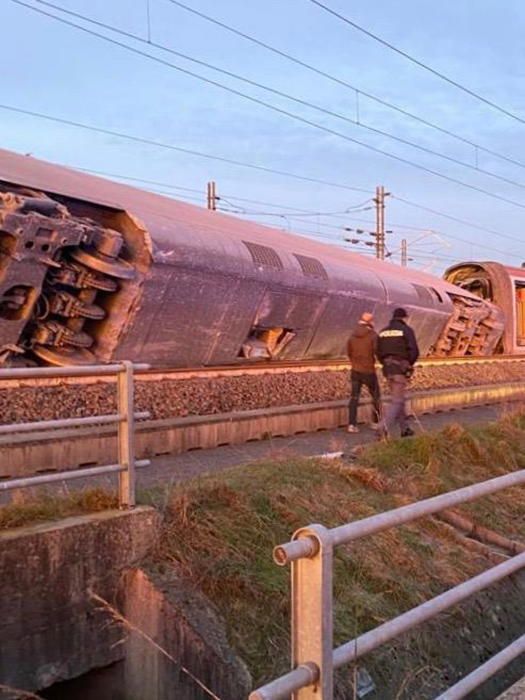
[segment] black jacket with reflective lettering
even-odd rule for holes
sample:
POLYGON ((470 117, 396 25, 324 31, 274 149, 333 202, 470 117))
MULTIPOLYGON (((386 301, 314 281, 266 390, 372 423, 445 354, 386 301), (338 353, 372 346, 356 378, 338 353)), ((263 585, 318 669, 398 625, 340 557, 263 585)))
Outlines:
POLYGON ((402 319, 392 319, 386 328, 379 333, 377 344, 377 357, 383 363, 386 357, 407 361, 411 366, 415 363, 419 356, 419 350, 414 332, 402 319))

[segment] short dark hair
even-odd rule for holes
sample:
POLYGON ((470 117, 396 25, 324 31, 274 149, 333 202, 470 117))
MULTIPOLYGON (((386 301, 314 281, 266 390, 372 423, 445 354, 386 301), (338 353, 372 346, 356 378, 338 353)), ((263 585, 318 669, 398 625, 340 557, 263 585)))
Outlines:
POLYGON ((403 308, 399 307, 394 310, 393 314, 393 318, 396 319, 402 319, 407 317, 408 315, 407 311, 403 308))

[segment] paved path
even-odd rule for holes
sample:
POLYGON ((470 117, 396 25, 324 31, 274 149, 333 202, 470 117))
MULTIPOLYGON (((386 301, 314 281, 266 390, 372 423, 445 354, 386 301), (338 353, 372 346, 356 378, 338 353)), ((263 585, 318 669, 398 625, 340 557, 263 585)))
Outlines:
MULTIPOLYGON (((147 488, 165 483, 175 483, 194 477, 223 470, 230 467, 255 461, 274 458, 288 454, 308 456, 337 451, 348 452, 359 444, 371 442, 376 439, 375 433, 365 426, 361 426, 361 432, 355 435, 347 433, 344 429, 326 430, 287 437, 276 438, 237 445, 224 446, 212 449, 195 450, 181 454, 161 456, 152 458, 150 467, 139 470, 138 488, 147 488)), ((451 423, 471 424, 491 421, 496 419, 509 408, 501 405, 494 405, 446 412, 423 416, 420 421, 413 421, 411 425, 417 432, 435 430, 442 428, 451 423)))
MULTIPOLYGON (((348 434, 345 429, 324 430, 287 437, 274 438, 237 445, 231 445, 208 449, 199 449, 176 455, 169 455, 152 457, 150 466, 137 470, 137 489, 141 490, 177 483, 207 474, 216 473, 228 468, 256 461, 287 456, 312 456, 330 452, 342 451, 347 454, 358 445, 375 441, 377 435, 366 426, 360 426, 360 434, 348 434)), ((423 416, 420 421, 412 421, 411 425, 416 432, 437 430, 451 423, 471 424, 487 422, 497 419, 503 412, 509 410, 508 405, 492 405, 482 407, 457 410, 423 416)), ((72 481, 59 481, 42 488, 51 491, 65 492, 85 488, 104 487, 111 490, 116 488, 116 475, 108 475, 92 478, 85 478, 72 481)), ((10 493, 0 494, 0 506, 10 500, 10 493)))

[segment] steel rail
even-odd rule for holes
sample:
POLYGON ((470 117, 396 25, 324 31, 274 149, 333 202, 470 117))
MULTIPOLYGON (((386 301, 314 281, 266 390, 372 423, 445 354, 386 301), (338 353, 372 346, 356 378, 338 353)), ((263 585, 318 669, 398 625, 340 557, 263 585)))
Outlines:
MULTIPOLYGON (((226 373, 243 371, 247 372, 276 371, 315 368, 323 369, 332 367, 350 369, 350 362, 344 358, 335 359, 284 361, 260 361, 249 363, 243 363, 202 367, 172 368, 151 368, 146 371, 140 371, 137 377, 159 374, 166 375, 189 374, 204 375, 215 373, 226 373)), ((421 358, 416 364, 415 368, 428 366, 451 365, 486 364, 525 361, 525 354, 523 355, 474 356, 434 357, 421 358)))
MULTIPOLYGON (((351 370, 350 363, 344 359, 337 360, 316 360, 277 362, 272 361, 218 366, 178 368, 168 367, 143 369, 144 365, 136 365, 135 382, 161 381, 163 380, 174 381, 189 379, 205 379, 219 377, 232 377, 242 375, 279 374, 288 372, 299 373, 331 371, 342 372, 351 370)), ((22 371, 21 375, 3 374, 14 370, 0 370, 0 380, 5 381, 5 388, 24 386, 41 386, 56 385, 55 376, 64 377, 67 384, 89 384, 101 381, 112 382, 107 372, 88 371, 68 377, 68 371, 57 375, 53 373, 28 375, 26 369, 17 371, 22 371)), ((507 364, 525 362, 525 356, 513 356, 422 358, 415 366, 421 369, 440 366, 458 366, 507 364)), ((48 370, 53 368, 31 368, 29 369, 48 370)))

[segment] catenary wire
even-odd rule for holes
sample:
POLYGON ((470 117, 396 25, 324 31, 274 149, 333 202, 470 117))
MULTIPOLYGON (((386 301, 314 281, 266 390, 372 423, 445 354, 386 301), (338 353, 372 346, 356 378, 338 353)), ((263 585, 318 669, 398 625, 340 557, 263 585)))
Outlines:
MULTIPOLYGON (((338 237, 327 233, 323 233, 318 230, 312 230, 296 229, 294 226, 293 233, 325 239, 335 243, 352 245, 342 236, 338 237)), ((219 206, 218 210, 222 212, 247 217, 256 216, 257 212, 252 212, 245 210, 229 209, 219 206)), ((473 242, 455 235, 439 230, 432 229, 432 231, 446 238, 460 242, 469 245, 473 245, 473 242)), ((479 243, 475 243, 476 247, 485 249, 499 254, 503 256, 509 256, 509 251, 504 251, 479 243)), ((287 220, 289 225, 291 220, 298 218, 289 214, 275 213, 271 215, 287 220)), ((168 192, 157 190, 149 190, 155 193, 171 198, 175 198, 174 195, 168 192)), ((203 206, 202 199, 193 197, 184 197, 185 201, 198 201, 203 206)), ((329 224, 321 224, 320 225, 340 230, 339 228, 329 224)), ((457 263, 457 259, 449 257, 448 261, 457 263)), ((418 227, 417 230, 421 231, 425 227, 418 227)), ((432 259, 436 259, 437 255, 431 255, 432 259)), ((182 199, 178 194, 176 199, 182 199)), ((363 244, 364 240, 359 242, 363 244)))
POLYGON ((357 30, 427 71, 488 106, 525 125, 525 120, 509 110, 488 99, 483 96, 433 68, 427 64, 395 46, 352 20, 331 8, 319 0, 309 0, 310 2, 357 30))
POLYGON ((352 186, 289 172, 215 155, 146 138, 91 125, 86 124, 72 120, 50 115, 5 104, 0 104, 0 109, 12 112, 82 129, 160 148, 166 149, 233 165, 247 168, 313 183, 346 190, 361 192, 369 194, 371 190, 352 186))
MULTIPOLYGON (((364 205, 373 200, 369 199, 359 204, 347 206, 346 210, 330 212, 323 212, 304 209, 283 204, 251 199, 228 194, 224 195, 221 193, 216 199, 223 201, 230 199, 237 201, 289 210, 300 213, 305 216, 325 216, 347 218, 344 216, 347 212, 360 211, 365 211, 364 205)), ((76 170, 102 176, 146 184, 164 187, 165 188, 203 194, 203 190, 159 181, 103 171, 96 169, 83 168, 74 166, 76 170)))
MULTIPOLYGON (((214 159, 240 166, 252 168, 312 182, 319 183, 350 190, 368 192, 368 190, 349 186, 299 175, 248 163, 216 156, 155 141, 92 126, 43 114, 6 105, 0 105, 0 108, 6 109, 11 111, 45 119, 114 136, 169 149, 183 152, 202 157, 214 159)), ((485 248, 504 255, 508 255, 508 252, 504 252, 484 245, 485 248)), ((457 237, 455 239, 471 245, 471 241, 457 237)), ((467 225, 477 226, 468 222, 461 222, 467 225)), ((495 235, 503 236, 505 235, 498 232, 494 232, 495 235)), ((444 235, 452 237, 449 233, 444 235)))
MULTIPOLYGON (((200 191, 193 188, 184 188, 167 183, 145 179, 113 174, 102 171, 82 168, 76 169, 87 172, 136 181, 141 183, 158 185, 170 189, 179 189, 199 193, 200 191)), ((392 194, 395 199, 402 202, 440 216, 445 217, 462 224, 496 234, 497 232, 481 227, 476 224, 418 204, 392 194)), ((449 233, 426 226, 413 226, 389 221, 389 225, 398 230, 408 230, 421 231, 427 229, 446 237, 463 243, 472 244, 472 242, 449 233)), ((244 216, 274 216, 292 220, 303 221, 300 217, 288 213, 274 212, 256 212, 243 209, 234 211, 220 208, 221 210, 244 216)), ((229 199, 279 208, 302 212, 302 210, 275 203, 238 197, 233 195, 219 197, 223 201, 229 199)), ((362 219, 341 214, 342 218, 349 221, 356 221, 375 226, 375 221, 362 219)), ((502 255, 509 255, 509 251, 503 251, 477 242, 477 246, 502 255)), ((341 228, 325 222, 317 222, 321 226, 341 230, 341 228)), ((312 212, 313 215, 335 215, 335 213, 312 212)), ((157 191, 156 192, 170 197, 170 193, 157 191)), ((200 199, 193 198, 194 201, 204 202, 200 199)))
MULTIPOLYGON (((221 195, 219 199, 229 199, 299 212, 304 215, 308 213, 314 216, 330 216, 363 223, 374 226, 375 222, 371 220, 347 216, 346 212, 350 213, 350 207, 343 212, 313 212, 283 204, 251 199, 228 194, 229 195, 221 195)), ((175 185, 170 183, 103 171, 96 169, 81 168, 75 166, 76 170, 102 176, 115 178, 164 187, 170 189, 201 193, 202 190, 175 185)), ((500 235, 497 231, 434 209, 422 205, 392 194, 392 197, 403 203, 423 210, 436 215, 444 217, 461 224, 495 235, 500 235)), ((420 231, 431 228, 427 226, 417 226, 392 222, 388 224, 400 230, 407 230, 420 231)), ((270 212, 266 215, 280 215, 274 212, 270 212)), ((261 216, 266 213, 256 212, 261 216)), ((362 205, 355 205, 356 209, 362 205)), ((363 204, 371 200, 366 200, 363 204)))
POLYGON ((398 201, 409 206, 414 207, 459 223, 493 235, 501 236, 500 233, 490 228, 479 225, 438 210, 433 209, 424 205, 419 204, 394 194, 393 197, 398 201))
POLYGON ((222 28, 227 31, 317 74, 354 92, 356 96, 361 95, 381 105, 393 110, 426 126, 449 136, 474 148, 522 168, 525 168, 525 164, 511 157, 484 146, 411 112, 388 101, 359 88, 354 85, 294 56, 234 27, 195 9, 177 0, 167 0, 168 2, 222 28))
MULTIPOLYGON (((453 163, 478 173, 520 188, 525 189, 525 184, 457 158, 381 129, 372 126, 304 99, 295 96, 228 70, 220 68, 212 64, 153 41, 109 24, 99 21, 80 13, 69 10, 59 5, 43 0, 32 0, 35 2, 81 20, 88 23, 141 43, 145 44, 224 75, 252 86, 340 120, 420 151, 453 163)), ((48 13, 46 16, 60 20, 60 18, 48 13)), ((38 8, 33 8, 38 12, 38 8)))
MULTIPOLYGON (((169 62, 82 26, 74 23, 30 5, 20 0, 10 0, 16 4, 44 15, 91 35, 95 36, 107 42, 171 68, 179 72, 221 89, 297 121, 354 144, 358 145, 371 151, 445 180, 522 209, 525 209, 525 204, 509 199, 498 194, 472 184, 463 181, 427 167, 415 162, 366 143, 294 113, 252 96, 169 62)), ((511 240, 519 240, 505 234, 500 235, 511 240)))
MULTIPOLYGON (((103 171, 84 168, 75 168, 81 171, 109 177, 116 177, 146 184, 151 184, 170 189, 179 189, 198 193, 202 191, 194 188, 185 188, 160 181, 122 175, 103 171)), ((439 211, 411 201, 393 194, 392 197, 403 203, 476 229, 497 235, 499 232, 439 211)), ((275 207, 293 209, 285 205, 237 197, 233 195, 227 195, 229 199, 275 207)), ((410 230, 421 231, 430 227, 427 226, 415 226, 393 222, 388 224, 399 230, 410 230)), ((349 216, 341 215, 333 213, 332 216, 340 216, 348 221, 355 221, 373 226, 375 225, 375 221, 349 216)), ((471 245, 472 242, 445 232, 436 230, 436 233, 471 245)), ((502 255, 509 255, 508 251, 504 251, 478 243, 478 246, 502 255)), ((263 215, 259 212, 234 212, 248 216, 263 215)), ((272 212, 267 215, 287 217, 291 218, 291 214, 281 214, 277 212, 272 212)), ((170 194, 162 191, 162 194, 168 195, 170 194)), ((322 215, 316 211, 315 215, 322 215)), ((322 222, 321 225, 329 225, 322 222)))
MULTIPOLYGON (((431 228, 433 232, 453 241, 457 241, 464 244, 473 245, 472 241, 444 231, 431 228)), ((475 244, 477 248, 481 248, 498 254, 506 257, 512 255, 510 251, 505 251, 477 242, 475 244)), ((229 210, 229 213, 234 213, 241 216, 250 217, 260 215, 259 213, 246 210, 241 211, 237 210, 229 210)), ((279 213, 275 213, 270 215, 283 218, 292 221, 296 220, 301 221, 305 221, 292 215, 279 213)), ((320 222, 319 226, 327 227, 333 229, 341 230, 340 228, 327 223, 320 222)), ((420 231, 425 230, 426 227, 408 227, 420 231)), ((394 223, 389 223, 392 227, 402 229, 401 225, 397 225, 394 223)), ((333 236, 327 235, 328 238, 333 239, 333 236)), ((374 222, 368 222, 366 223, 374 224, 374 222)), ((399 233, 398 230, 393 233, 399 233)))

